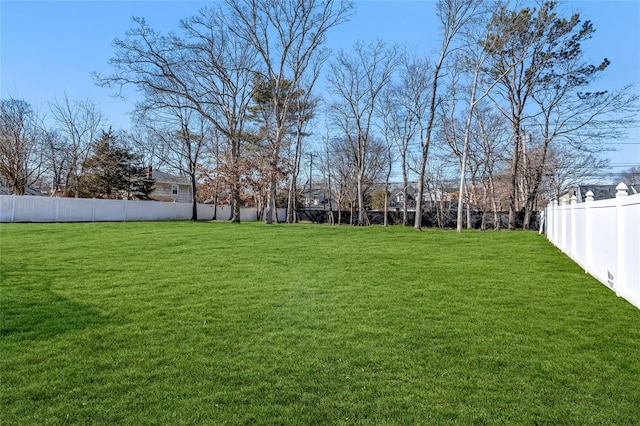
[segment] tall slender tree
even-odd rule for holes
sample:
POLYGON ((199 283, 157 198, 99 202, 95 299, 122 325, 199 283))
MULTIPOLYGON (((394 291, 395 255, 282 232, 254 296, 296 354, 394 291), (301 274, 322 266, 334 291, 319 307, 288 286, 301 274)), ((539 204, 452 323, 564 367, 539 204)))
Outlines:
POLYGON ((348 142, 355 161, 358 213, 358 225, 365 225, 364 181, 368 165, 369 145, 373 139, 373 127, 382 97, 383 90, 390 84, 392 75, 398 64, 398 56, 394 48, 389 48, 381 39, 376 42, 366 45, 361 42, 357 42, 354 47, 354 52, 351 56, 344 51, 339 53, 334 62, 330 66, 330 72, 328 76, 329 90, 338 100, 330 105, 330 115, 334 124, 338 127, 348 142))
POLYGON ((454 47, 455 40, 465 26, 472 21, 478 8, 483 2, 476 0, 439 0, 437 4, 437 15, 440 21, 442 34, 440 49, 438 57, 434 62, 430 88, 428 94, 429 98, 426 122, 421 141, 421 152, 418 170, 418 188, 416 202, 416 211, 414 229, 420 230, 422 226, 422 209, 425 190, 424 186, 429 158, 429 152, 437 111, 438 87, 440 83, 441 73, 447 59, 454 47))
MULTIPOLYGON (((409 54, 404 54, 401 59, 397 80, 384 92, 384 96, 380 109, 381 120, 385 137, 393 143, 398 156, 402 175, 403 186, 402 188, 404 201, 408 199, 409 178, 410 165, 409 148, 422 139, 428 103, 429 73, 429 66, 428 61, 409 54)), ((403 207, 403 224, 408 226, 408 203, 404 202, 403 207)))
POLYGON ((81 179, 84 173, 84 164, 90 153, 92 145, 99 136, 105 123, 105 119, 103 115, 98 109, 96 104, 90 100, 70 100, 66 94, 62 99, 53 101, 50 105, 51 111, 59 137, 62 138, 68 161, 64 188, 67 195, 72 193, 78 198, 82 190, 81 179))

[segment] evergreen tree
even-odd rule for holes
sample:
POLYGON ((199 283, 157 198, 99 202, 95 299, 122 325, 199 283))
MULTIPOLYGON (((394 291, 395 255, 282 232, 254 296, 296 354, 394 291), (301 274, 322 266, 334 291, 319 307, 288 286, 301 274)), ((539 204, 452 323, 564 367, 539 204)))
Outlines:
POLYGON ((109 132, 103 132, 101 138, 95 143, 94 154, 87 158, 84 163, 85 174, 82 179, 85 183, 81 195, 87 197, 110 199, 147 199, 152 189, 153 182, 147 174, 146 169, 141 163, 139 156, 131 153, 119 145, 118 135, 109 128, 109 132))

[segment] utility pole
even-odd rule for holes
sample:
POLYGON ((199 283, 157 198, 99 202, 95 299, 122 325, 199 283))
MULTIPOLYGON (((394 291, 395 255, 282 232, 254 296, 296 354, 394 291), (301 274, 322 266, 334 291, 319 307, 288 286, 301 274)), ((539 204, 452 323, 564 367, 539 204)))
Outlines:
POLYGON ((310 191, 312 188, 312 177, 313 163, 313 159, 314 155, 315 154, 312 153, 308 154, 310 157, 310 175, 309 173, 310 191))
POLYGON ((312 181, 313 160, 314 155, 313 153, 309 153, 310 159, 310 163, 309 182, 309 189, 310 205, 313 205, 313 199, 312 188, 313 190, 312 181))

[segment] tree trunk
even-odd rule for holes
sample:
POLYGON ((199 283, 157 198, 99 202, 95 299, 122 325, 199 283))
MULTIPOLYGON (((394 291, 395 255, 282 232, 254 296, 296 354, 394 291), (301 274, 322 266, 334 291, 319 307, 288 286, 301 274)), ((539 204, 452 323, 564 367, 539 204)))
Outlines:
POLYGON ((363 182, 363 178, 364 178, 362 170, 360 170, 357 177, 358 207, 358 217, 357 226, 365 226, 365 207, 364 203, 363 182))
POLYGON ((518 191, 518 184, 517 184, 519 168, 520 145, 520 129, 519 120, 516 119, 513 124, 513 137, 514 137, 512 157, 509 170, 510 177, 509 209, 509 217, 508 230, 514 230, 516 225, 516 218, 518 191))
POLYGON ((239 190, 238 186, 236 182, 233 182, 231 189, 230 199, 231 209, 231 213, 230 222, 236 223, 240 223, 240 209, 239 190))
POLYGON ((194 171, 190 173, 190 177, 192 192, 192 216, 191 220, 193 221, 197 221, 198 219, 197 206, 197 185, 195 171, 194 171))
POLYGON ((298 223, 297 210, 297 187, 295 181, 297 179, 297 175, 292 175, 289 186, 287 202, 286 223, 298 223))
MULTIPOLYGON (((301 149, 302 140, 301 142, 300 129, 298 131, 294 153, 294 164, 292 170, 291 178, 289 184, 287 203, 286 223, 298 223, 297 210, 297 180, 300 169, 301 149)), ((300 127, 299 122, 298 125, 300 127)))
MULTIPOLYGON (((424 192, 424 183, 426 168, 427 159, 427 155, 423 151, 420 167, 420 171, 418 181, 418 189, 416 198, 415 202, 416 202, 415 212, 414 229, 418 231, 421 230, 422 224, 422 203, 424 192)), ((406 204, 406 198, 405 201, 406 204)))
POLYGON ((407 188, 408 184, 406 175, 406 173, 404 177, 403 192, 403 224, 404 226, 408 226, 408 213, 407 198, 408 194, 407 193, 407 188))
POLYGON ((384 207, 384 213, 383 226, 386 227, 388 226, 388 203, 389 183, 389 176, 387 176, 387 180, 385 186, 384 207))
POLYGON ((472 229, 471 216, 471 197, 469 192, 468 185, 465 185, 466 187, 467 204, 466 219, 467 220, 466 227, 468 229, 472 229))

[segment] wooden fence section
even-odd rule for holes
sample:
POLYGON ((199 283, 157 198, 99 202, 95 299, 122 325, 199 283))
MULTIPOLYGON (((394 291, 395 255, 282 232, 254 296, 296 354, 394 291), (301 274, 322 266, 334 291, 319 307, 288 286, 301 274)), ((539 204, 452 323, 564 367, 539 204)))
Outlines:
POLYGON ((628 195, 628 187, 622 183, 616 187, 616 198, 598 201, 593 199, 593 193, 589 191, 584 203, 578 203, 576 197, 572 197, 570 205, 566 202, 560 205, 554 202, 548 205, 545 211, 546 233, 549 240, 593 276, 634 305, 640 309, 640 194, 628 195))

